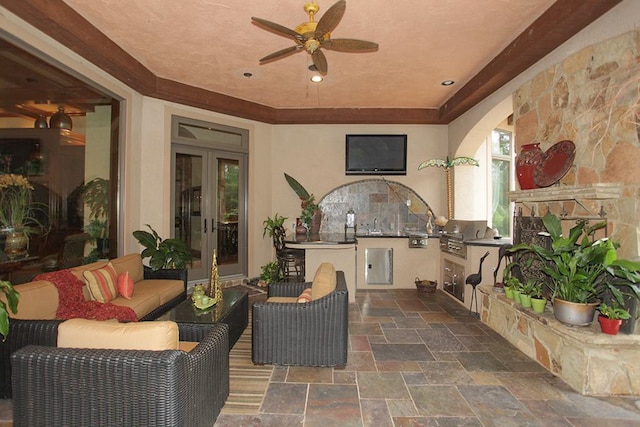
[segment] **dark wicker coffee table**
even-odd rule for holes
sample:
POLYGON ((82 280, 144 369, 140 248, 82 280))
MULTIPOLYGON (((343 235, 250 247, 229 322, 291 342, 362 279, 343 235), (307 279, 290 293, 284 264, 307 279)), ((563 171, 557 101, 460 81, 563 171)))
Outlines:
POLYGON ((158 318, 158 320, 171 320, 177 323, 190 323, 207 324, 224 323, 229 326, 229 348, 233 347, 248 325, 248 291, 236 288, 227 288, 223 290, 223 300, 210 308, 205 310, 200 310, 194 307, 190 297, 172 309, 158 318))

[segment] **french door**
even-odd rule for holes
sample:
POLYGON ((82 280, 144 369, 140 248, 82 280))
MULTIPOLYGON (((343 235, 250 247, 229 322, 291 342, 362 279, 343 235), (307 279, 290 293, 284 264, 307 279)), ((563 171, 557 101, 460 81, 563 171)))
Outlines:
POLYGON ((246 155, 194 146, 173 143, 172 148, 174 233, 175 237, 185 240, 192 253, 193 261, 189 273, 189 280, 209 279, 212 257, 215 251, 220 276, 246 275, 246 240, 246 199, 245 195, 246 155))

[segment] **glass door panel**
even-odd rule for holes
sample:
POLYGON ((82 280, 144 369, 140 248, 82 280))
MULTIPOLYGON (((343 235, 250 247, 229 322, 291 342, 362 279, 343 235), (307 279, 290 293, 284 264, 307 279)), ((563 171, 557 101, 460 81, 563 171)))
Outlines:
POLYGON ((210 149, 184 146, 176 144, 173 148, 174 198, 174 235, 186 242, 193 256, 193 262, 189 272, 189 280, 207 280, 209 277, 213 252, 217 254, 218 270, 221 277, 246 274, 246 228, 245 175, 243 171, 246 163, 244 154, 226 153, 210 149))
POLYGON ((203 208, 202 191, 205 185, 204 176, 205 170, 203 169, 206 158, 206 152, 199 150, 188 150, 189 152, 175 152, 174 157, 174 171, 175 175, 174 184, 174 236, 185 241, 188 248, 190 248, 193 259, 189 277, 203 276, 205 266, 202 259, 203 249, 202 231, 203 227, 202 213, 203 208))

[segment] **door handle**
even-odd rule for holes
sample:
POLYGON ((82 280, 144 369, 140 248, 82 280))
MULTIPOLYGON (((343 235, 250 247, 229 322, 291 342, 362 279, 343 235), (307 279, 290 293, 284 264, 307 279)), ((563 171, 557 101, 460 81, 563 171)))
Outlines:
POLYGON ((207 233, 207 220, 205 217, 204 222, 203 232, 206 233, 207 233))

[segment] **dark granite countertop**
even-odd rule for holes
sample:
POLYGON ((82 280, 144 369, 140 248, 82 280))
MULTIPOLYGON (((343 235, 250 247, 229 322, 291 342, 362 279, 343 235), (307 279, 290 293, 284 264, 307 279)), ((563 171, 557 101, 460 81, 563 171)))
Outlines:
POLYGON ((357 240, 353 233, 348 234, 342 233, 321 233, 317 234, 290 234, 285 237, 285 244, 309 244, 328 245, 351 244, 356 244, 357 240))

